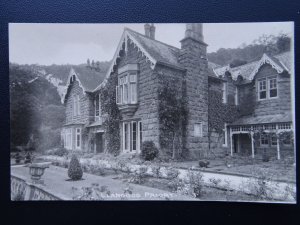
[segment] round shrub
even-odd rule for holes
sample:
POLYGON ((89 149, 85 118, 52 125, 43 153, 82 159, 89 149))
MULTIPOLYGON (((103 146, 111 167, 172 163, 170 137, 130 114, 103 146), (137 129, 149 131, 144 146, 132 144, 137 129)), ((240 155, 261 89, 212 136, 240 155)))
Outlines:
POLYGON ((68 172, 68 176, 73 180, 80 180, 82 178, 83 174, 83 172, 79 161, 77 157, 75 156, 77 155, 72 155, 72 157, 69 165, 68 172))
POLYGON ((62 157, 62 156, 67 155, 68 155, 68 150, 64 149, 66 148, 61 147, 57 149, 53 152, 54 155, 62 157))
POLYGON ((157 156, 159 152, 153 141, 146 141, 142 143, 141 157, 145 160, 150 161, 157 157, 157 156))

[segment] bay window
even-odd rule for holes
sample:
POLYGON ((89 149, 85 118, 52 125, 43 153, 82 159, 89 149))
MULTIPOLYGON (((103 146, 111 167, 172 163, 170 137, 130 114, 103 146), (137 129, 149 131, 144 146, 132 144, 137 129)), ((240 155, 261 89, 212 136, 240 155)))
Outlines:
POLYGON ((136 104, 137 102, 137 80, 138 68, 138 64, 128 64, 118 69, 118 84, 116 88, 116 100, 117 104, 121 105, 126 104, 136 104))

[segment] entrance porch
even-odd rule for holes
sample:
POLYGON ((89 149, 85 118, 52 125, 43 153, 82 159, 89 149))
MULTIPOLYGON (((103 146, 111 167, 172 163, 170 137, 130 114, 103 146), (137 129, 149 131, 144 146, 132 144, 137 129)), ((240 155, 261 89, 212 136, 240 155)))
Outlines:
POLYGON ((238 153, 244 155, 248 155, 254 158, 258 153, 262 153, 262 151, 269 151, 270 154, 274 153, 279 161, 282 154, 282 150, 291 149, 293 146, 290 139, 290 145, 281 144, 282 140, 279 139, 279 133, 293 131, 291 123, 271 123, 273 124, 245 125, 237 125, 229 126, 230 142, 230 154, 232 157, 234 153, 238 153), (267 134, 268 138, 267 138, 260 134, 260 132, 267 134), (257 134, 261 135, 258 137, 253 137, 257 134))

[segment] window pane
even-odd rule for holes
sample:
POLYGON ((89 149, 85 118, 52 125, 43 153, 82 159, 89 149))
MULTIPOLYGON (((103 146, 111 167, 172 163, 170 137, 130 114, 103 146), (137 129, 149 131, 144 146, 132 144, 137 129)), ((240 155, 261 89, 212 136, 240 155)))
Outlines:
POLYGON ((131 74, 130 77, 130 82, 136 82, 137 79, 135 78, 137 77, 136 74, 131 74))
POLYGON ((259 98, 261 99, 265 99, 266 97, 266 91, 261 91, 259 94, 259 98))
POLYGON ((133 122, 132 125, 132 150, 136 150, 136 145, 137 137, 136 139, 137 133, 137 126, 136 122, 133 122))
POLYGON ((123 102, 127 103, 128 101, 128 86, 126 83, 124 86, 123 100, 123 102))
POLYGON ((277 97, 277 89, 271 89, 270 92, 270 97, 272 98, 273 97, 277 97))
POLYGON ((131 83, 131 98, 132 102, 136 102, 137 100, 137 84, 135 83, 131 83))
POLYGON ((139 126, 140 138, 140 149, 142 145, 142 122, 139 122, 139 126))

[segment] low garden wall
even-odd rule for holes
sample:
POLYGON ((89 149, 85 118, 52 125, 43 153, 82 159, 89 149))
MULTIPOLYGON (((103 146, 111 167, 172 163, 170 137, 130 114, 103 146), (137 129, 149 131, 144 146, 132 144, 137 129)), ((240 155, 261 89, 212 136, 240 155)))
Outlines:
MULTIPOLYGON (((199 170, 199 168, 189 168, 191 169, 176 168, 151 164, 145 165, 146 164, 139 165, 121 161, 110 161, 102 159, 81 158, 80 161, 82 167, 89 166, 105 169, 117 170, 128 173, 135 173, 142 170, 144 171, 146 175, 154 177, 173 180, 178 179, 188 182, 187 177, 190 172, 201 174, 205 185, 229 191, 241 191, 248 194, 256 195, 260 194, 266 196, 272 196, 272 200, 291 202, 295 202, 296 185, 292 183, 274 181, 270 180, 266 177, 254 177, 234 175, 199 170)), ((65 157, 52 156, 48 155, 49 156, 41 156, 44 160, 53 162, 60 166, 67 168, 69 163, 69 159, 65 157)))
POLYGON ((19 176, 12 174, 11 175, 11 200, 15 201, 30 200, 71 200, 67 198, 67 197, 52 193, 52 192, 42 185, 38 184, 34 184, 19 176))

